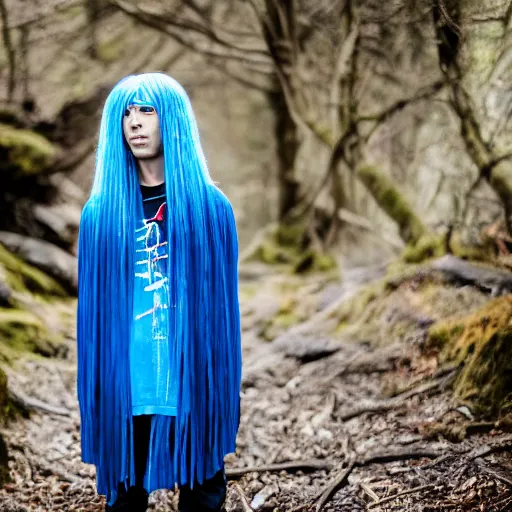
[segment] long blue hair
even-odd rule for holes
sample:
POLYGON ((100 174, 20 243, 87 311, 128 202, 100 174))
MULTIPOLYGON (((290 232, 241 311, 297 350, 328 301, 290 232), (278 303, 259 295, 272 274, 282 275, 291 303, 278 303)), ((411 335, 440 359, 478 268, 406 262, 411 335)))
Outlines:
POLYGON ((79 289, 77 319, 78 376, 77 385, 81 417, 82 459, 96 465, 98 493, 107 495, 108 503, 115 501, 118 483, 133 484, 135 480, 129 362, 129 342, 132 330, 134 304, 138 300, 134 287, 135 236, 136 220, 143 217, 143 209, 136 161, 124 139, 122 121, 126 108, 133 104, 154 106, 159 117, 162 141, 168 222, 169 338, 174 366, 179 373, 178 412, 176 418, 153 415, 146 481, 147 490, 172 487, 175 483, 192 485, 212 476, 222 467, 224 454, 234 451, 239 419, 239 399, 241 368, 240 324, 237 281, 238 244, 233 210, 227 198, 212 181, 201 146, 196 121, 186 92, 176 80, 162 73, 149 73, 126 77, 115 86, 106 100, 101 121, 96 158, 96 169, 91 193, 82 213, 79 238, 79 289))

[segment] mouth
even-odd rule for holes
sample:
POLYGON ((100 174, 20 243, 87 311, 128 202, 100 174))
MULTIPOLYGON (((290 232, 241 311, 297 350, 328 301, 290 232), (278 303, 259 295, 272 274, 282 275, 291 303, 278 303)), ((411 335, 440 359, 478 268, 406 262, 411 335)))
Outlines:
POLYGON ((138 135, 136 136, 130 137, 129 141, 134 144, 143 143, 144 143, 147 141, 148 137, 140 135, 138 135))

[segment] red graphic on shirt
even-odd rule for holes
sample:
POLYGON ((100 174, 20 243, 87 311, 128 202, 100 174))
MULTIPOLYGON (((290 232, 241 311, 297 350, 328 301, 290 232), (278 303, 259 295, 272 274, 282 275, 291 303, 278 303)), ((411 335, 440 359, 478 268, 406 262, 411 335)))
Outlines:
POLYGON ((166 206, 166 202, 165 202, 161 204, 161 205, 158 209, 154 217, 146 220, 147 223, 152 222, 160 222, 164 220, 164 214, 166 206))

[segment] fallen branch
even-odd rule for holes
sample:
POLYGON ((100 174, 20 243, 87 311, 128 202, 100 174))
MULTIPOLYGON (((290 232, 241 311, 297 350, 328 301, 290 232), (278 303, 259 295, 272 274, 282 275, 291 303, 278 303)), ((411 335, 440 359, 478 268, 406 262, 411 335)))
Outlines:
POLYGON ((382 452, 371 455, 360 461, 356 461, 356 467, 363 467, 375 463, 384 463, 423 458, 435 459, 442 455, 438 452, 425 450, 400 450, 392 452, 382 452))
POLYGON ((27 396, 22 391, 13 389, 14 388, 9 387, 8 392, 11 399, 14 403, 28 410, 33 409, 42 411, 46 413, 54 414, 62 416, 70 416, 71 412, 67 409, 62 407, 54 406, 46 403, 38 399, 27 396))
POLYGON ((326 460, 318 459, 310 459, 312 460, 295 461, 259 466, 255 466, 243 468, 226 469, 226 474, 227 478, 232 480, 240 477, 248 473, 255 472, 261 473, 262 472, 296 471, 301 470, 311 471, 324 470, 330 470, 334 467, 334 463, 326 460))
POLYGON ((368 507, 370 509, 381 506, 383 504, 391 502, 400 497, 424 491, 433 489, 436 485, 430 484, 419 486, 411 489, 405 490, 394 495, 383 498, 376 502, 370 504, 368 507))
POLYGON ((487 456, 493 453, 498 453, 509 450, 512 446, 512 437, 508 437, 493 445, 487 445, 478 448, 474 450, 468 455, 468 459, 473 460, 477 458, 482 458, 487 456))
POLYGON ((349 461, 348 465, 322 492, 313 499, 313 503, 319 499, 315 511, 320 512, 334 494, 346 484, 350 475, 355 468, 362 467, 375 463, 383 463, 399 461, 422 458, 435 458, 439 457, 440 453, 421 450, 416 451, 401 451, 377 453, 360 460, 355 459, 353 455, 349 457, 349 461))

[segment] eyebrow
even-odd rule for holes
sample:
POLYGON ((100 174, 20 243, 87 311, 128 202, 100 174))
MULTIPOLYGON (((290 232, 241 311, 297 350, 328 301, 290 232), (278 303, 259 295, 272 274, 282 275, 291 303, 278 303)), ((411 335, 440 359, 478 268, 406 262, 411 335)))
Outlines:
POLYGON ((126 108, 133 108, 137 107, 141 108, 144 107, 148 107, 155 108, 154 105, 153 105, 149 103, 131 103, 133 104, 129 104, 126 108))

